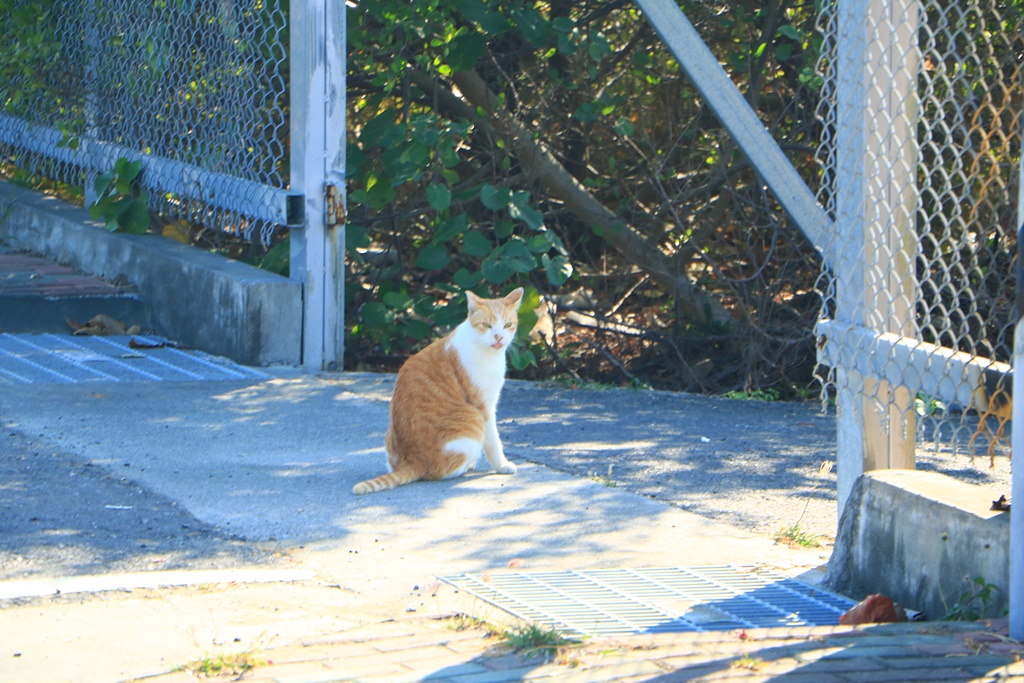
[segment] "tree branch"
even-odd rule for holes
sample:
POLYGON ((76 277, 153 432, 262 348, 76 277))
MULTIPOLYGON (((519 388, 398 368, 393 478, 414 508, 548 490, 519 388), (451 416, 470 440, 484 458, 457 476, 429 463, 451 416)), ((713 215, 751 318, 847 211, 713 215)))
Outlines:
POLYGON ((500 135, 511 141, 519 161, 545 188, 552 196, 558 199, 585 225, 589 226, 625 258, 645 271, 675 300, 682 314, 697 324, 717 323, 729 325, 734 321, 718 300, 694 285, 684 273, 679 273, 673 268, 672 259, 657 246, 602 203, 562 166, 546 146, 500 104, 497 96, 475 70, 454 73, 452 79, 466 101, 486 114, 488 123, 500 135))

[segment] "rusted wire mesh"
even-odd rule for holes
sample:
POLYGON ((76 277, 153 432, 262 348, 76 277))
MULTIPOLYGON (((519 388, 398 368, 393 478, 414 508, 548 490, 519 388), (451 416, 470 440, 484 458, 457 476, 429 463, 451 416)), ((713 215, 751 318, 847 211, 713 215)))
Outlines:
POLYGON ((866 20, 844 13, 843 2, 826 5, 819 19, 824 42, 819 70, 826 86, 819 110, 824 129, 819 155, 824 179, 818 198, 836 220, 835 240, 824 250, 833 257, 818 284, 825 300, 820 371, 827 399, 856 383, 887 430, 902 431, 937 450, 990 455, 1009 454, 1009 371, 1015 322, 1017 231, 1021 153, 1022 65, 1024 46, 1020 4, 990 0, 923 0, 919 2, 869 3, 866 20), (901 420, 888 421, 895 410, 901 420))

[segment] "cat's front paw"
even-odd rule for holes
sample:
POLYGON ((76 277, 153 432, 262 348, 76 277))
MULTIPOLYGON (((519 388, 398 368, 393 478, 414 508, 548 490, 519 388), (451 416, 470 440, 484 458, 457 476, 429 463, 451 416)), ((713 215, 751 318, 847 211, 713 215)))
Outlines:
POLYGON ((506 460, 505 462, 495 468, 495 471, 500 474, 512 475, 516 473, 517 469, 516 465, 511 462, 506 460))

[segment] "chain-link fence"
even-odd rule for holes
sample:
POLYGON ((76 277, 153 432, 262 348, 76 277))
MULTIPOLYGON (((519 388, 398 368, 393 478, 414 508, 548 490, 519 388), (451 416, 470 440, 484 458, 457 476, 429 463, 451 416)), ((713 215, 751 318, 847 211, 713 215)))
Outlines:
POLYGON ((992 456, 1008 469, 1009 438, 1008 423, 1013 408, 1009 377, 1015 322, 1018 191, 1021 158, 1022 58, 1024 51, 1020 3, 989 0, 873 0, 862 3, 830 3, 821 14, 823 96, 821 104, 823 135, 819 156, 824 176, 818 199, 835 219, 834 238, 825 247, 827 267, 819 283, 826 303, 818 343, 827 398, 849 392, 857 401, 840 406, 840 413, 863 410, 865 430, 873 429, 871 415, 877 417, 878 434, 865 436, 867 459, 879 467, 910 466, 930 450, 992 456))
POLYGON ((0 18, 0 36, 8 47, 0 57, 0 160, 12 172, 37 174, 66 185, 83 187, 88 202, 96 177, 113 171, 119 158, 142 161, 141 183, 147 188, 150 208, 168 217, 187 219, 192 225, 267 242, 276 227, 296 221, 295 201, 289 197, 287 2, 227 0, 174 0, 146 3, 124 1, 51 3, 38 0, 12 0, 0 18))

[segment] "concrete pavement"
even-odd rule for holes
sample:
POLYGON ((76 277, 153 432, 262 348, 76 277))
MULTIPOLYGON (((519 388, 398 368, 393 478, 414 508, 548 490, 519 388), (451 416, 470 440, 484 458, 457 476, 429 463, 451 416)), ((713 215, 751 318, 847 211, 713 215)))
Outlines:
MULTIPOLYGON (((447 482, 418 483, 380 494, 352 497, 352 484, 381 471, 391 378, 371 375, 316 375, 272 370, 270 378, 245 382, 81 383, 6 387, 0 392, 0 415, 7 433, 20 435, 54 462, 70 462, 112 477, 150 501, 136 509, 130 499, 90 502, 95 518, 143 514, 157 537, 162 515, 187 515, 186 526, 218 535, 206 551, 182 553, 161 538, 105 540, 130 548, 145 569, 242 567, 309 572, 292 582, 234 583, 204 579, 200 587, 136 588, 8 601, 0 614, 0 680, 118 681, 161 674, 214 653, 259 652, 276 663, 261 667, 267 680, 352 680, 362 674, 327 662, 349 657, 327 648, 300 674, 278 675, 276 666, 326 640, 348 646, 362 639, 357 629, 399 623, 417 636, 394 642, 396 653, 380 659, 384 678, 416 679, 439 670, 415 664, 423 654, 401 642, 441 643, 452 639, 432 620, 404 621, 424 614, 469 614, 498 623, 510 623, 506 615, 436 581, 437 576, 464 572, 757 564, 812 578, 826 559, 828 549, 789 548, 758 534, 608 485, 611 482, 563 473, 529 460, 540 452, 566 460, 590 458, 596 473, 606 474, 607 455, 654 445, 637 444, 635 429, 647 430, 653 442, 679 418, 659 403, 644 422, 622 418, 641 414, 639 392, 573 391, 511 382, 500 413, 510 456, 521 470, 514 477, 483 473, 447 482), (217 557, 212 550, 228 539, 245 546, 247 554, 217 557), (583 433, 573 427, 574 414, 587 424, 583 433)), ((23 556, 48 547, 49 561, 16 578, 57 579, 61 573, 81 571, 74 558, 87 521, 65 536, 58 520, 21 537, 23 556)), ((656 664, 684 656, 686 637, 654 637, 655 660, 634 642, 609 646, 633 673, 615 668, 614 678, 654 678, 656 664)), ((514 665, 504 677, 460 680, 512 680, 530 672, 597 677, 604 664, 586 664, 582 669, 514 665)), ((457 653, 474 672, 491 665, 492 640, 479 638, 468 652, 457 653)), ((723 649, 706 653, 715 664, 705 673, 736 675, 723 649)), ((731 418, 750 424, 755 418, 745 412, 755 404, 735 403, 731 418)), ((1013 662, 1013 654, 977 661, 979 667, 1013 662)), ((5 501, 16 501, 18 482, 8 482, 5 501)), ((692 440, 691 457, 707 444, 698 435, 692 440)), ((950 647, 963 645, 958 634, 941 636, 950 647)), ((86 565, 89 573, 105 573, 103 566, 86 565)), ((117 570, 106 576, 116 590, 117 570)))
POLYGON ((353 483, 382 471, 382 442, 392 377, 351 374, 314 375, 274 368, 265 378, 231 381, 0 385, 0 681, 191 681, 198 662, 259 663, 245 678, 266 681, 432 680, 485 681, 540 680, 1019 680, 1021 645, 1007 641, 1003 624, 922 624, 869 628, 778 629, 597 639, 544 654, 507 651, 475 619, 508 626, 510 616, 435 579, 464 572, 754 564, 814 580, 830 549, 781 547, 771 540, 773 530, 798 521, 820 534, 834 528, 834 482, 817 474, 819 463, 833 457, 832 421, 809 406, 726 401, 653 392, 591 391, 509 382, 499 413, 507 451, 521 469, 513 478, 481 473, 454 481, 418 484, 357 499, 349 493, 353 483))

